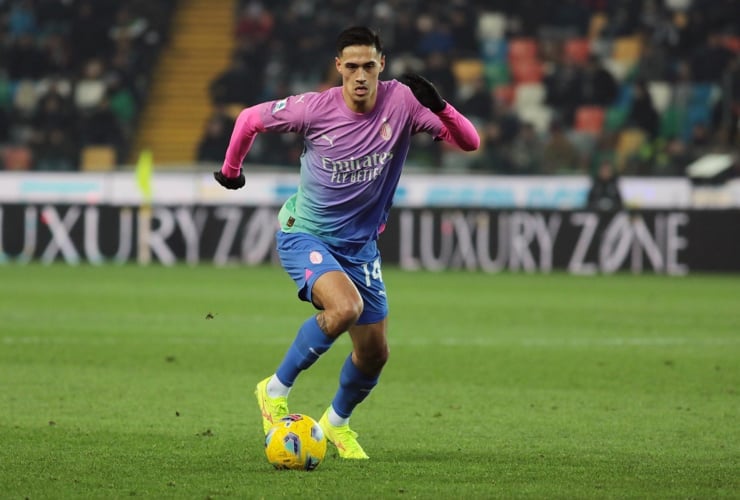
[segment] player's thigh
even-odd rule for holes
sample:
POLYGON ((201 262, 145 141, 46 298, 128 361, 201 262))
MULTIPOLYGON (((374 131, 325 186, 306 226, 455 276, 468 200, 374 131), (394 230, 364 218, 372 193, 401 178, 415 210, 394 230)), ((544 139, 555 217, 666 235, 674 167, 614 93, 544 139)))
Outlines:
MULTIPOLYGON (((319 308, 327 307, 321 302, 326 302, 328 293, 324 293, 323 299, 317 300, 314 296, 314 289, 317 282, 322 281, 324 274, 337 272, 344 275, 343 268, 331 251, 324 243, 311 235, 300 233, 286 233, 279 231, 276 236, 278 253, 283 267, 297 285, 299 298, 312 303, 319 308)), ((335 276, 334 278, 326 280, 328 288, 329 284, 336 286, 339 293, 356 294, 356 290, 352 291, 351 280, 345 276, 345 280, 335 276)), ((320 284, 319 291, 324 288, 320 284)))
POLYGON ((336 270, 331 270, 320 275, 313 284, 311 291, 312 302, 318 307, 325 310, 358 310, 358 315, 362 310, 363 301, 360 293, 355 285, 345 272, 336 270))
POLYGON ((388 315, 388 304, 385 285, 382 276, 380 256, 376 246, 374 252, 368 253, 366 257, 338 258, 344 270, 355 285, 362 298, 364 306, 361 316, 357 320, 357 325, 366 325, 379 323, 388 315))

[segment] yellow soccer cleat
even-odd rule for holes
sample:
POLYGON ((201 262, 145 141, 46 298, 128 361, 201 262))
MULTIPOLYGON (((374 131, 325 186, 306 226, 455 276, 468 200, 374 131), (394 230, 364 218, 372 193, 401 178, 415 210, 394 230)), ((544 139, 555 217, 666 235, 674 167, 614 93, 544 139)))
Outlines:
POLYGON ((357 441, 357 433, 349 428, 349 425, 339 426, 335 426, 331 425, 328 419, 328 408, 319 420, 319 424, 329 441, 336 446, 341 458, 348 459, 369 459, 369 457, 357 441))
POLYGON ((287 397, 269 397, 267 393, 267 385, 272 377, 271 375, 257 384, 255 391, 263 422, 263 428, 266 435, 275 422, 288 415, 288 410, 287 397))

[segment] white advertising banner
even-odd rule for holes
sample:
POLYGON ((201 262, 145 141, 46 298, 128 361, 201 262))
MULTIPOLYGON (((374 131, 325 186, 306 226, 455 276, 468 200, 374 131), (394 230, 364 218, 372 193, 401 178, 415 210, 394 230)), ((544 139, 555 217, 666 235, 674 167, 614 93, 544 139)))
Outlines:
MULTIPOLYGON (((548 177, 485 176, 481 175, 435 175, 407 173, 401 179, 394 203, 398 207, 462 207, 559 209, 568 210, 584 207, 590 183, 586 176, 548 177)), ((144 201, 134 171, 118 171, 102 173, 0 172, 0 203, 65 203, 139 205, 144 201)), ((214 181, 211 172, 155 172, 152 177, 152 203, 162 205, 217 205, 278 206, 297 189, 298 173, 248 171, 246 188, 235 192, 224 189, 214 181)), ((626 206, 638 209, 692 208, 740 208, 740 180, 736 179, 722 186, 711 188, 693 188, 687 178, 656 178, 626 177, 619 180, 626 206)))

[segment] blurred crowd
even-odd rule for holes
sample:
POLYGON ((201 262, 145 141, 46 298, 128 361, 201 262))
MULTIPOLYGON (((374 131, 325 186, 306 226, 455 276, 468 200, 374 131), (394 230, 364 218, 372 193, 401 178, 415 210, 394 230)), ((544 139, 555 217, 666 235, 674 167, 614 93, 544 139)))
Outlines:
MULTIPOLYGON (((475 122, 483 139, 481 151, 462 155, 423 135, 415 137, 408 164, 440 171, 474 171, 504 174, 567 174, 595 172, 606 162, 618 173, 636 175, 683 175, 687 164, 711 151, 738 152, 740 109, 740 29, 737 0, 516 0, 454 0, 435 2, 408 0, 234 0, 234 49, 230 66, 214 77, 209 90, 214 109, 194 154, 200 162, 222 162, 237 110, 256 103, 306 91, 321 90, 340 83, 333 64, 335 36, 344 28, 358 23, 376 28, 384 41, 388 64, 382 78, 391 79, 407 71, 419 72, 434 82, 445 98, 475 122)), ((125 162, 149 88, 152 68, 166 39, 176 0, 0 0, 0 168, 78 170, 85 149, 99 145, 113 146, 118 164, 125 162)), ((300 137, 266 133, 258 138, 246 162, 295 168, 303 147, 300 137)))
POLYGON ((9 169, 78 170, 85 148, 101 145, 112 146, 118 164, 125 160, 141 107, 146 98, 151 71, 159 50, 166 39, 169 20, 177 0, 0 0, 0 136, 0 166, 9 169))
MULTIPOLYGON (((234 28, 236 47, 229 66, 213 80, 210 91, 214 109, 197 152, 199 161, 221 162, 238 108, 304 91, 320 90, 340 83, 333 64, 335 35, 352 24, 366 24, 377 30, 384 41, 388 63, 382 78, 389 79, 411 70, 432 79, 445 98, 475 122, 484 141, 479 153, 461 155, 424 136, 417 136, 408 163, 444 171, 475 171, 505 174, 561 174, 594 173, 606 162, 619 173, 635 175, 682 175, 690 162, 711 151, 737 151, 740 110, 740 29, 737 0, 562 0, 554 3, 535 0, 451 0, 443 3, 414 0, 326 0, 239 0, 234 28)), ((260 135, 246 162, 294 167, 303 148, 300 138, 279 134, 260 135)))

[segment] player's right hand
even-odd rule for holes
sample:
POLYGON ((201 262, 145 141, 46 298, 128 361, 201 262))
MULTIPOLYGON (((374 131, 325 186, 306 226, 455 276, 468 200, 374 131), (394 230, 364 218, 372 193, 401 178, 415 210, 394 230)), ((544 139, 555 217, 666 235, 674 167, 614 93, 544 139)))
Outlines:
POLYGON ((235 190, 244 187, 245 183, 245 177, 241 169, 238 177, 232 177, 234 178, 227 177, 220 171, 215 171, 213 174, 216 181, 226 189, 235 190))

